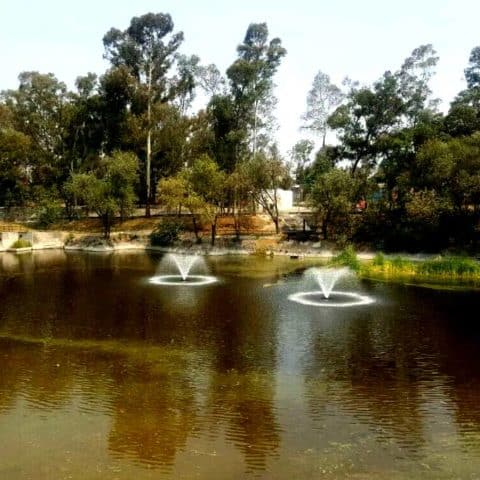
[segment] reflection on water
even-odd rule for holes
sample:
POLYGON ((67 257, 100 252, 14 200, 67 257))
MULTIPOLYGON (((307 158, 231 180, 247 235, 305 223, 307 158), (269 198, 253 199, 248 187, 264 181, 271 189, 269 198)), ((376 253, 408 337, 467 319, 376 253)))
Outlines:
POLYGON ((87 255, 54 251, 18 256, 0 254, 0 446, 0 478, 16 479, 87 478, 270 478, 281 479, 304 478, 475 478, 480 468, 480 364, 478 357, 480 327, 469 312, 479 310, 479 293, 436 291, 368 283, 356 287, 377 300, 375 305, 354 309, 318 309, 289 302, 287 296, 304 288, 300 275, 284 275, 292 266, 267 260, 246 260, 255 275, 249 276, 241 259, 209 259, 209 268, 221 281, 205 288, 161 287, 148 284, 148 277, 155 272, 160 257, 141 254, 87 255))

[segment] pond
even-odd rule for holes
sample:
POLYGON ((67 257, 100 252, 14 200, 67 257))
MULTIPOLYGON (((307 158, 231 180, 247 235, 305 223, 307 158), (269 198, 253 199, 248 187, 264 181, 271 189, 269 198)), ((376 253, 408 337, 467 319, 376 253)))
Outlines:
POLYGON ((375 303, 338 309, 289 301, 291 294, 312 290, 312 283, 301 274, 310 264, 306 260, 218 257, 205 259, 206 269, 217 281, 200 286, 154 284, 148 280, 158 272, 162 257, 143 253, 107 255, 54 251, 22 255, 0 254, 0 478, 9 480, 94 479, 319 479, 480 479, 480 326, 478 322, 480 292, 450 291, 341 279, 335 289, 354 292, 375 299, 375 303))

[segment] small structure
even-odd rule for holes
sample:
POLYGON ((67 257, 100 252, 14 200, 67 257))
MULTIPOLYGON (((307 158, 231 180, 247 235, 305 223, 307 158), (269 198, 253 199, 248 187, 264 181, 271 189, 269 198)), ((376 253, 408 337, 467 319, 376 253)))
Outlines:
MULTIPOLYGON (((293 207, 293 191, 291 190, 276 189, 277 203, 277 207, 279 212, 289 212, 293 207)), ((274 190, 269 191, 269 195, 273 198, 274 190)), ((258 207, 260 212, 265 210, 259 205, 258 207)))

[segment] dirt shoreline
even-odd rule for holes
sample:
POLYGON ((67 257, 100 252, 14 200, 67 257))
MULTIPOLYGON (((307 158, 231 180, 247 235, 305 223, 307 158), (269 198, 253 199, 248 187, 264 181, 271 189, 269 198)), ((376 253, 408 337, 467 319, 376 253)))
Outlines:
MULTIPOLYGON (((155 246, 150 245, 148 231, 114 232, 109 240, 103 239, 100 235, 84 233, 73 234, 67 231, 47 231, 42 233, 38 237, 34 234, 31 248, 14 251, 14 253, 25 253, 29 251, 38 251, 50 249, 63 249, 67 251, 77 251, 103 253, 118 253, 132 251, 153 251, 163 253, 194 254, 210 256, 229 255, 287 256, 293 259, 308 258, 322 258, 329 259, 338 254, 339 250, 332 244, 324 242, 300 242, 292 240, 284 240, 281 235, 262 236, 248 235, 242 236, 240 242, 231 236, 218 236, 216 245, 212 247, 208 242, 198 244, 191 238, 187 238, 172 246, 167 247, 155 246)), ((389 257, 399 256, 414 261, 422 261, 439 255, 435 254, 411 254, 399 252, 394 254, 385 255, 389 257)), ((362 251, 356 253, 359 260, 372 260, 378 252, 374 251, 362 251)), ((0 252, 12 251, 9 245, 0 244, 0 252)))

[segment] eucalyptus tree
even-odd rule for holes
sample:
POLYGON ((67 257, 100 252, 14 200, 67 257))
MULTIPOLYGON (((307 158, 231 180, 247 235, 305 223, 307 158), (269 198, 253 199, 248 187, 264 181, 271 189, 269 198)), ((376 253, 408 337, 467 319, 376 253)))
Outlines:
POLYGON ((240 115, 238 105, 233 97, 227 93, 222 95, 216 95, 212 97, 207 107, 207 111, 213 135, 212 149, 214 158, 223 170, 229 173, 233 172, 240 160, 246 157, 248 153, 248 132, 243 117, 240 115))
POLYGON ((195 89, 198 80, 200 64, 200 58, 195 55, 188 56, 181 54, 176 56, 177 64, 177 71, 173 81, 176 86, 176 103, 182 115, 185 115, 191 106, 195 96, 195 89))
POLYGON ((110 68, 100 79, 99 85, 100 107, 100 113, 104 130, 102 145, 102 150, 108 154, 116 150, 124 149, 129 146, 125 144, 125 138, 129 131, 129 124, 132 107, 135 103, 137 90, 136 86, 137 82, 130 69, 124 65, 110 68))
POLYGON ((473 48, 470 54, 468 67, 464 71, 468 89, 476 88, 480 88, 480 46, 478 46, 473 48))
POLYGON ((353 177, 359 168, 372 170, 377 166, 380 159, 379 152, 380 140, 400 127, 401 123, 401 117, 404 112, 404 105, 398 93, 398 80, 390 72, 386 72, 382 78, 371 87, 353 87, 348 94, 346 102, 335 110, 328 120, 329 126, 336 131, 341 144, 340 159, 350 161, 350 170, 353 177))
POLYGON ((251 23, 248 28, 243 43, 237 47, 238 59, 227 69, 227 76, 230 82, 231 91, 238 115, 242 118, 249 133, 253 157, 257 152, 259 130, 268 126, 269 116, 275 103, 273 92, 274 85, 273 78, 286 52, 279 38, 274 38, 268 42, 268 28, 266 23, 251 23))
POLYGON ((77 91, 70 95, 71 108, 67 128, 68 131, 65 140, 66 154, 69 159, 69 169, 70 173, 76 172, 83 166, 92 162, 101 152, 104 145, 105 135, 105 125, 103 112, 104 108, 103 100, 99 92, 99 83, 97 75, 89 72, 86 76, 78 76, 75 83, 77 91))
POLYGON ((453 136, 459 136, 470 135, 480 129, 480 46, 473 48, 470 54, 468 67, 464 70, 467 88, 459 93, 452 103, 445 121, 446 131, 453 136))
POLYGON ((351 172, 354 176, 359 168, 375 171, 380 164, 393 156, 406 155, 411 160, 419 146, 425 140, 425 131, 433 128, 437 121, 435 108, 437 102, 431 99, 431 91, 429 85, 438 58, 431 45, 423 45, 414 50, 401 66, 400 70, 394 73, 388 71, 370 87, 352 85, 344 103, 338 107, 328 119, 328 125, 336 131, 342 147, 340 158, 351 161, 351 172))
POLYGON ((280 229, 280 218, 278 204, 279 203, 278 192, 281 187, 285 185, 289 178, 289 173, 287 168, 280 157, 276 148, 271 148, 267 153, 261 152, 247 160, 240 165, 239 171, 242 177, 242 183, 249 186, 249 194, 256 204, 260 206, 270 217, 275 226, 275 230, 278 235, 280 229))
POLYGON ((314 79, 311 88, 307 96, 307 108, 302 118, 304 122, 303 128, 310 130, 320 135, 322 139, 322 146, 325 146, 326 137, 328 126, 327 122, 328 118, 342 101, 344 96, 340 88, 331 82, 329 75, 319 70, 314 79))
POLYGON ((305 179, 305 169, 310 160, 310 157, 314 149, 314 143, 310 140, 306 139, 302 139, 295 143, 291 150, 288 152, 292 162, 294 169, 295 181, 303 186, 305 179))
POLYGON ((211 97, 217 95, 224 94, 226 89, 226 81, 224 77, 218 69, 215 64, 209 64, 204 66, 202 65, 198 66, 197 71, 197 81, 199 85, 205 93, 211 97))
POLYGON ((13 114, 9 108, 4 105, 0 104, 0 205, 8 207, 16 205, 22 205, 27 200, 29 193, 29 177, 28 172, 29 158, 31 147, 31 140, 29 136, 15 129, 13 114))
POLYGON ((144 100, 146 119, 146 147, 145 170, 146 198, 146 215, 150 216, 151 182, 152 135, 153 127, 152 116, 153 108, 156 103, 165 103, 173 99, 176 93, 176 86, 168 76, 175 61, 175 55, 183 39, 183 32, 173 33, 174 24, 170 15, 161 13, 155 14, 149 13, 139 17, 133 17, 128 28, 123 31, 113 28, 107 32, 103 39, 106 57, 115 67, 122 66, 127 67, 137 81, 138 87, 144 100))
POLYGON ((69 111, 69 96, 65 84, 61 82, 51 73, 44 74, 34 71, 26 71, 19 74, 19 87, 15 90, 11 90, 1 93, 5 103, 11 110, 13 115, 15 129, 30 137, 31 151, 29 168, 33 182, 49 188, 56 186, 61 178, 65 159, 65 138, 67 134, 67 130, 69 111))
POLYGON ((409 57, 406 58, 400 69, 394 76, 398 79, 399 87, 399 95, 405 106, 405 110, 403 119, 406 127, 414 127, 426 110, 435 111, 439 103, 438 99, 431 98, 432 92, 430 86, 430 81, 435 73, 435 68, 439 59, 436 52, 431 44, 426 44, 418 47, 413 50, 409 57))

